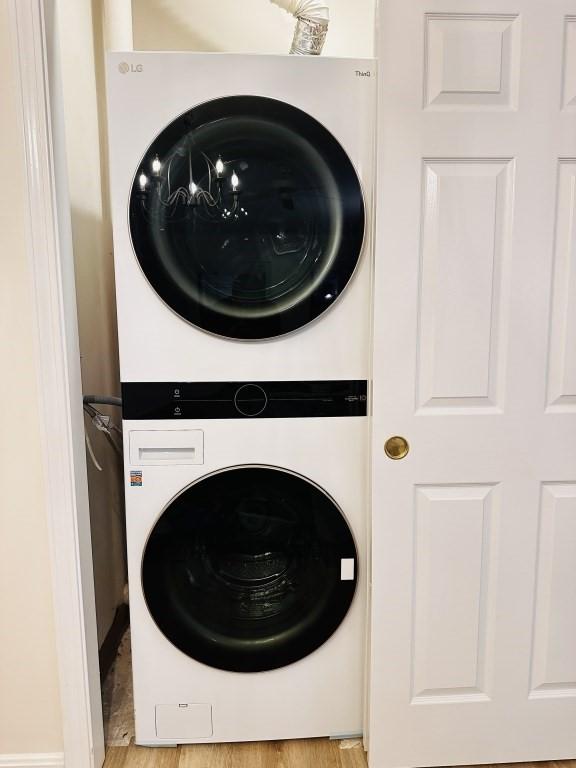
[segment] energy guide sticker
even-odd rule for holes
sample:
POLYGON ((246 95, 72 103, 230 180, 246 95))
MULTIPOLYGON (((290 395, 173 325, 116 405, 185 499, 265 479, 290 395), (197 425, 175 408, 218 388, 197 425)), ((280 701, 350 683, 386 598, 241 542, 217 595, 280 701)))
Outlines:
POLYGON ((142 471, 130 471, 130 486, 142 486, 142 471))

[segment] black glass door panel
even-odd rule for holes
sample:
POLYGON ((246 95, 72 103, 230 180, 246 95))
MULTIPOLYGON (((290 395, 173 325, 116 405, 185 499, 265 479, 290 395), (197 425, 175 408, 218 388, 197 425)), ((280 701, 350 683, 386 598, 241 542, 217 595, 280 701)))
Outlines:
POLYGON ((154 622, 169 641, 189 656, 212 667, 241 672, 263 671, 285 666, 313 652, 331 636, 345 617, 354 596, 358 562, 353 536, 340 510, 329 496, 303 477, 271 467, 239 467, 209 475, 189 487, 172 502, 158 520, 148 540, 142 563, 142 579, 145 598, 154 622), (341 580, 341 559, 354 560, 353 579, 341 580))
POLYGON ((320 123, 299 109, 274 99, 237 95, 207 102, 178 117, 152 142, 135 176, 130 199, 130 230, 135 253, 148 280, 164 302, 184 318, 207 331, 231 338, 254 339, 276 337, 306 324, 326 310, 338 298, 352 276, 362 248, 365 220, 362 192, 356 173, 342 146, 320 123))

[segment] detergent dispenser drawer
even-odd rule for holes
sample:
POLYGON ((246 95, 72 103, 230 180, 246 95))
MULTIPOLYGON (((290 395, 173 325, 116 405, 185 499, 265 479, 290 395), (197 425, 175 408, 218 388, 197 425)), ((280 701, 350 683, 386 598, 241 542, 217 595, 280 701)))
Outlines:
POLYGON ((203 442, 204 434, 202 430, 192 430, 181 429, 177 430, 134 430, 129 433, 129 452, 131 465, 191 465, 203 464, 203 442))

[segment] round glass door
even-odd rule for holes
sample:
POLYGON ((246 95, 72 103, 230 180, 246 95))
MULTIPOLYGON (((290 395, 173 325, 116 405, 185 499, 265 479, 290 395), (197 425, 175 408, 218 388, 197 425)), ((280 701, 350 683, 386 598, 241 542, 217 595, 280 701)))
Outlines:
POLYGON ((211 333, 237 339, 265 339, 288 333, 312 321, 335 302, 349 282, 360 256, 364 236, 365 216, 361 187, 354 167, 340 144, 318 121, 299 109, 274 99, 250 96, 218 98, 195 107, 172 122, 153 141, 136 172, 130 196, 129 221, 133 248, 147 279, 164 302, 186 320, 211 333))
POLYGON ((142 560, 142 583, 147 606, 160 631, 181 651, 204 664, 229 671, 254 672, 282 667, 308 655, 324 643, 343 621, 352 601, 356 587, 357 559, 354 539, 344 517, 334 501, 316 485, 298 475, 270 467, 254 466, 229 469, 207 476, 186 489, 164 511, 151 532, 142 560), (343 558, 349 580, 341 579, 343 558))

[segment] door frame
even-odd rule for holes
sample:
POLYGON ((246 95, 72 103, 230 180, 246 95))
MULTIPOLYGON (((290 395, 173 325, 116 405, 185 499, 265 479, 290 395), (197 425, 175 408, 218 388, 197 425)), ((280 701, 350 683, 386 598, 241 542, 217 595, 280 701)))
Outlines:
POLYGON ((72 242, 65 148, 64 116, 56 25, 56 0, 7 0, 16 77, 15 90, 24 145, 26 241, 33 295, 33 320, 47 525, 48 529, 65 766, 72 768, 100 768, 105 758, 98 653, 82 399, 82 390, 72 242))

